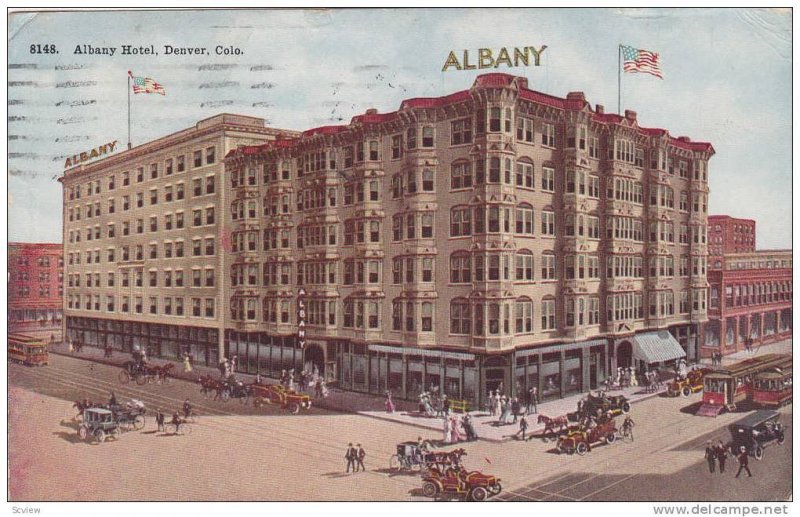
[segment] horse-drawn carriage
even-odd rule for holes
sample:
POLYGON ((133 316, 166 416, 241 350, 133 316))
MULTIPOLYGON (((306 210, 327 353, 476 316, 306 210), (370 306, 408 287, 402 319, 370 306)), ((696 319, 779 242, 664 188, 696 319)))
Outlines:
POLYGON ((454 495, 470 501, 484 501, 489 497, 499 494, 502 489, 499 478, 476 471, 468 471, 458 464, 454 466, 442 468, 434 465, 423 478, 422 492, 427 497, 435 497, 441 495, 454 495))
POLYGON ((136 430, 142 429, 145 425, 145 418, 146 410, 144 404, 138 400, 132 400, 124 405, 113 406, 109 408, 115 416, 120 426, 123 431, 136 430))
POLYGON ((175 366, 173 362, 162 366, 156 365, 148 365, 147 363, 135 361, 127 361, 122 366, 123 370, 119 373, 118 378, 121 383, 126 384, 132 380, 138 385, 142 385, 155 382, 159 384, 164 383, 169 383, 171 378, 171 373, 175 366))
POLYGON ((557 447, 559 453, 564 452, 570 454, 576 453, 579 455, 584 455, 591 450, 592 445, 605 443, 612 444, 616 439, 617 430, 613 417, 599 422, 593 427, 587 428, 582 426, 576 429, 570 431, 558 438, 557 447))
POLYGON ((274 404, 279 405, 283 409, 287 409, 290 413, 295 414, 299 413, 300 409, 308 410, 311 406, 311 399, 308 394, 295 392, 279 384, 263 384, 253 383, 248 386, 251 392, 254 406, 259 407, 266 404, 274 404))
POLYGON ((421 443, 410 441, 397 444, 396 449, 397 453, 390 458, 390 468, 395 471, 408 470, 419 470, 435 468, 439 468, 443 470, 449 467, 460 465, 461 459, 466 453, 465 449, 461 448, 449 451, 430 451, 430 445, 426 442, 421 443))

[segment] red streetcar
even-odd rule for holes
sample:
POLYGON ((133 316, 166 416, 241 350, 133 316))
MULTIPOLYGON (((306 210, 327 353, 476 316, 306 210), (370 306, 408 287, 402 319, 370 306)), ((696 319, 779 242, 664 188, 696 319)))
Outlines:
POLYGON ((756 374, 753 389, 752 401, 756 404, 765 408, 777 408, 792 402, 792 357, 788 357, 782 362, 760 373, 756 374))
POLYGON ((40 366, 47 365, 49 357, 48 352, 47 345, 44 341, 29 335, 16 333, 8 334, 8 358, 9 362, 17 362, 29 366, 40 366))
POLYGON ((791 356, 784 354, 778 354, 774 353, 748 359, 723 367, 704 377, 703 382, 703 395, 702 404, 697 413, 702 416, 716 416, 725 409, 735 412, 737 403, 753 400, 753 388, 755 379, 758 374, 766 372, 788 360, 791 361, 791 356))

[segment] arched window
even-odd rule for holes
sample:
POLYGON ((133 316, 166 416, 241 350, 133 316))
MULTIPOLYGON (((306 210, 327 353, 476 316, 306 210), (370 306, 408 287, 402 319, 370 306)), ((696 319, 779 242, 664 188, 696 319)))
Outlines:
POLYGON ((534 164, 529 158, 525 157, 517 161, 516 168, 516 180, 515 182, 517 187, 533 188, 534 184, 534 164))
POLYGON ((521 203, 516 207, 515 214, 515 233, 521 235, 534 235, 534 215, 533 206, 528 203, 521 203))
POLYGON ((450 333, 452 334, 469 335, 471 332, 471 308, 468 300, 464 298, 456 298, 451 301, 450 308, 450 322, 451 320, 450 333))
POLYGON ((533 281, 533 273, 534 263, 532 251, 525 249, 517 251, 515 262, 516 260, 516 275, 515 277, 517 281, 533 281))
POLYGON ((519 297, 515 303, 515 333, 520 334, 533 332, 533 301, 528 297, 519 297))

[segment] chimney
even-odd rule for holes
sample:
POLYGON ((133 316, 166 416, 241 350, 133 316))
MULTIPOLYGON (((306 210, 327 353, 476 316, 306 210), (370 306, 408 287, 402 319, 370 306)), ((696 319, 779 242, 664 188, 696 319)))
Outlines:
POLYGON ((366 115, 376 115, 378 112, 378 110, 374 108, 370 108, 366 110, 366 115))
POLYGON ((600 104, 596 104, 596 108, 595 109, 596 113, 601 115, 604 114, 604 106, 600 104))
POLYGON ((679 136, 677 139, 682 142, 688 143, 692 141, 691 140, 688 136, 679 136))
POLYGON ((636 111, 630 110, 625 110, 625 118, 628 120, 632 121, 636 121, 637 115, 636 111))
POLYGON ((576 92, 569 92, 567 96, 567 100, 575 100, 585 102, 585 97, 584 92, 578 91, 574 91, 576 92))

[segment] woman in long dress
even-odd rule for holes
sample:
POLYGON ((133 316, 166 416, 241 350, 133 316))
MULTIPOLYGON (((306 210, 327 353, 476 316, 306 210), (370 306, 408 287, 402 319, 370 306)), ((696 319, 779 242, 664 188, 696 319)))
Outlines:
POLYGON ((392 395, 390 391, 387 391, 386 394, 385 408, 387 413, 394 413, 395 409, 395 406, 392 400, 392 395))
POLYGON ((450 422, 450 437, 452 443, 457 443, 461 441, 463 437, 459 430, 458 421, 457 417, 453 416, 449 418, 450 422))
POLYGON ((192 370, 191 360, 189 354, 185 354, 183 362, 184 372, 191 372, 192 370))
POLYGON ((450 419, 444 417, 443 422, 443 439, 444 443, 450 443, 451 435, 451 428, 450 430, 451 424, 450 419))
POLYGON ((513 418, 512 413, 512 404, 510 400, 504 398, 504 405, 501 418, 500 419, 501 424, 508 424, 512 423, 513 418))

